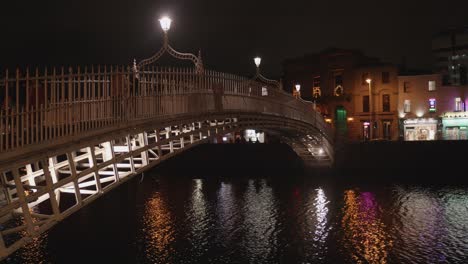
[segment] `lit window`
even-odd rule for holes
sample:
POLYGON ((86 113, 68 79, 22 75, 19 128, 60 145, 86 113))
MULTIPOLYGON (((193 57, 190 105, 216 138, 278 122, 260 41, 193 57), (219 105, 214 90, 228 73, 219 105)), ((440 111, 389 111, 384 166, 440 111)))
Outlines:
POLYGON ((262 87, 262 96, 268 96, 268 91, 267 87, 262 87))
POLYGON ((405 113, 409 113, 411 110, 411 105, 410 100, 404 100, 404 111, 405 113))
POLYGON ((455 99, 455 111, 462 111, 462 104, 461 99, 462 98, 458 97, 456 98, 455 99))
POLYGON ((321 95, 321 91, 320 87, 314 87, 313 90, 313 98, 319 98, 321 95))
POLYGON ((435 91, 436 89, 436 82, 434 81, 429 81, 428 84, 428 90, 431 91, 435 91))
POLYGON ((429 112, 436 112, 436 100, 435 98, 431 98, 430 100, 429 98, 429 112))

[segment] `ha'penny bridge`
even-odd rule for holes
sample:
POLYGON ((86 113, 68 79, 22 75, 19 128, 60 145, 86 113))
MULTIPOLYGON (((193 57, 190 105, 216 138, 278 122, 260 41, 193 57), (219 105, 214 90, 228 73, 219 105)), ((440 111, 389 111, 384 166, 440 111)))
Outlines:
POLYGON ((149 169, 162 161, 200 144, 209 142, 216 137, 249 129, 258 129, 278 136, 286 143, 310 166, 331 166, 333 162, 333 145, 330 130, 320 114, 316 112, 313 104, 284 92, 280 83, 263 77, 259 69, 260 59, 256 58, 257 72, 254 79, 204 69, 200 55, 177 52, 168 44, 167 33, 171 22, 162 18, 161 22, 164 32, 164 45, 155 55, 146 60, 126 66, 104 66, 65 68, 51 68, 42 70, 5 72, 0 81, 0 94, 3 102, 0 117, 0 259, 4 258, 29 242, 61 220, 133 177, 149 169), (194 68, 165 67, 157 64, 157 60, 166 53, 178 59, 194 62, 194 68))

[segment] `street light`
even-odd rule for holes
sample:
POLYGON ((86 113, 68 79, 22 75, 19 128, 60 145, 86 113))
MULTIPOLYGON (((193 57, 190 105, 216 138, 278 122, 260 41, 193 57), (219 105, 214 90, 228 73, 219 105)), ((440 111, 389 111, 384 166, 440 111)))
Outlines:
POLYGON ((261 58, 259 57, 255 57, 254 60, 256 67, 259 68, 261 62, 261 58))
POLYGON ((371 140, 373 136, 373 128, 374 126, 372 118, 373 117, 372 106, 372 101, 371 84, 372 80, 369 78, 367 78, 366 81, 368 83, 369 87, 369 109, 370 129, 369 127, 370 133, 370 137, 369 139, 371 140))
POLYGON ((295 87, 296 91, 295 96, 298 98, 300 98, 300 91, 301 85, 300 84, 296 84, 295 87))
POLYGON ((159 20, 161 27, 166 34, 169 30, 171 25, 172 20, 169 17, 165 16, 160 19, 159 20))
POLYGON ((162 29, 164 33, 163 38, 163 45, 152 57, 145 59, 141 61, 137 64, 135 59, 134 61, 134 65, 133 67, 135 75, 138 80, 139 76, 139 72, 144 66, 150 65, 154 63, 166 52, 173 57, 177 59, 184 60, 189 60, 193 62, 196 70, 196 73, 200 74, 204 72, 203 64, 201 56, 201 52, 199 50, 198 56, 190 53, 183 53, 177 51, 169 45, 168 32, 170 29, 172 21, 168 16, 164 16, 158 20, 162 29))
POLYGON ((276 87, 280 90, 282 90, 282 83, 275 80, 269 79, 263 76, 260 71, 261 57, 258 57, 258 56, 254 58, 254 62, 256 66, 256 73, 254 77, 253 76, 253 80, 258 80, 265 84, 272 85, 276 87))

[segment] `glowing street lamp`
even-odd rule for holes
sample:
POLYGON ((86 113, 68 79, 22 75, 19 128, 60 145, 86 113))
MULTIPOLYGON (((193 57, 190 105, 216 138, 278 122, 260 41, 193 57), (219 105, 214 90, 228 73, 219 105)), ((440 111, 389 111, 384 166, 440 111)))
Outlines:
POLYGON ((165 16, 160 19, 159 20, 161 27, 166 34, 169 30, 171 25, 172 20, 169 17, 165 16))
POLYGON ((259 68, 261 62, 261 58, 259 57, 255 57, 254 60, 256 67, 259 68))
POLYGON ((369 116, 370 122, 370 128, 369 126, 370 136, 369 134, 370 138, 368 139, 372 139, 373 135, 373 129, 374 125, 372 120, 373 118, 372 101, 371 84, 372 80, 369 78, 367 78, 366 81, 368 83, 369 87, 369 112, 370 118, 369 116))
POLYGON ((300 98, 300 92, 301 86, 300 84, 296 84, 295 86, 295 90, 293 94, 296 98, 300 98))
POLYGON ((262 75, 260 71, 261 57, 258 57, 258 56, 254 58, 254 62, 256 66, 256 73, 254 77, 253 76, 253 80, 258 80, 266 84, 272 85, 276 86, 279 90, 282 90, 282 86, 281 83, 275 80, 272 80, 267 78, 262 75))
POLYGON ((295 87, 296 91, 299 92, 300 92, 300 88, 301 88, 300 84, 296 84, 295 87))
POLYGON ((198 56, 190 53, 182 53, 177 51, 169 45, 168 32, 170 29, 172 21, 168 16, 164 16, 158 20, 161 27, 164 33, 163 36, 163 46, 151 57, 143 60, 137 64, 135 59, 133 68, 135 73, 136 78, 139 78, 139 72, 142 67, 152 64, 156 61, 166 52, 173 57, 182 60, 189 60, 193 62, 196 70, 196 72, 200 74, 204 72, 202 59, 201 56, 201 52, 199 52, 198 56))

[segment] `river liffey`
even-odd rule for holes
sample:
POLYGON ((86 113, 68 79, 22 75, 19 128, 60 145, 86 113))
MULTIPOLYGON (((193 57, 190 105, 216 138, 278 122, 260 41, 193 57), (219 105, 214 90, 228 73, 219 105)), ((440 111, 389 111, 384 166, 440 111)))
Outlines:
POLYGON ((318 181, 306 174, 292 177, 286 175, 262 175, 235 177, 193 177, 189 175, 164 175, 156 169, 145 173, 144 179, 139 176, 89 205, 57 225, 48 232, 8 258, 5 263, 468 263, 468 186, 400 184, 347 184, 324 180, 318 181))

